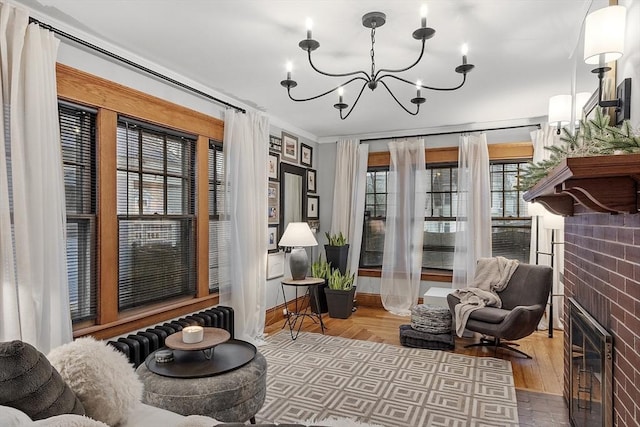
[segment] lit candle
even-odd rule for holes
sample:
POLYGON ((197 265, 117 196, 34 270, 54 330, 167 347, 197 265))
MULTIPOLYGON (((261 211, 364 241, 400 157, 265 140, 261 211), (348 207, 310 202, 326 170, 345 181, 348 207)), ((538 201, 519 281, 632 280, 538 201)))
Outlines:
POLYGON ((188 326, 182 329, 182 341, 189 344, 201 342, 204 337, 204 328, 200 326, 188 326))
POLYGON ((417 92, 417 98, 421 98, 421 87, 422 83, 421 80, 417 80, 416 84, 417 92))
POLYGON ((292 64, 291 62, 287 62, 286 64, 287 80, 291 80, 292 64))
POLYGON ((426 28, 426 22, 428 11, 427 5, 425 4, 424 3, 421 7, 420 11, 421 19, 421 26, 422 28, 426 28))
POLYGON ((344 91, 343 87, 339 87, 338 90, 339 99, 339 103, 343 103, 343 97, 344 91))
POLYGON ((307 18, 306 21, 307 39, 311 39, 312 37, 312 23, 313 25, 311 18, 307 18))
POLYGON ((465 65, 467 64, 467 60, 468 46, 465 42, 462 46, 461 50, 463 57, 463 64, 465 65))

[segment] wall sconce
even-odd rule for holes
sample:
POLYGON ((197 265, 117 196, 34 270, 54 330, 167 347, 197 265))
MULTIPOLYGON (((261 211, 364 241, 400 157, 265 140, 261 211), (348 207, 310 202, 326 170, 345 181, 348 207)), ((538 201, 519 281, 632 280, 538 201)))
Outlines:
POLYGON ((556 134, 560 134, 562 127, 570 123, 571 117, 571 105, 572 99, 571 95, 556 95, 549 98, 548 115, 548 120, 550 124, 556 124, 557 128, 556 134))
POLYGON ((548 117, 549 124, 557 126, 556 133, 560 135, 561 128, 570 123, 573 117, 575 125, 579 127, 579 121, 583 116, 583 110, 584 106, 591 96, 590 92, 580 92, 575 95, 574 113, 572 118, 572 96, 570 95, 557 95, 549 98, 548 117))
POLYGON ((593 69, 592 73, 597 74, 599 79, 598 98, 598 107, 614 107, 618 114, 617 122, 630 118, 630 79, 625 79, 618 88, 617 93, 618 98, 611 100, 602 100, 604 74, 612 69, 604 64, 618 59, 623 56, 626 18, 626 8, 622 6, 609 6, 593 12, 588 15, 585 22, 584 60, 586 64, 598 64, 597 68, 593 69))

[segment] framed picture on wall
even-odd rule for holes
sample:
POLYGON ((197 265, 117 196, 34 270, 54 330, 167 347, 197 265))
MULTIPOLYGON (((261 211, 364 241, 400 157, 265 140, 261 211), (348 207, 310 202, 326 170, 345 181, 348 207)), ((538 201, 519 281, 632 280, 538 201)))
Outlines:
POLYGON ((275 153, 269 153, 268 156, 267 168, 269 180, 275 181, 279 181, 279 155, 275 153))
POLYGON ((280 205, 279 182, 268 182, 268 224, 279 224, 279 211, 280 205))
POLYGON ((277 153, 281 153, 282 151, 282 139, 279 137, 270 134, 269 151, 272 152, 277 153))
POLYGON ((313 148, 305 144, 301 143, 300 146, 300 164, 304 166, 311 167, 312 167, 312 158, 313 148))
POLYGON ((307 191, 310 193, 316 193, 316 170, 312 169, 308 169, 306 173, 307 173, 307 191))
POLYGON ((267 279, 272 279, 284 276, 284 271, 285 259, 284 252, 277 252, 268 254, 267 261, 267 279))
POLYGON ((279 226, 277 225, 269 225, 268 227, 267 242, 267 248, 269 253, 277 252, 278 250, 278 245, 277 247, 278 239, 278 232, 279 226))
POLYGON ((299 154, 298 153, 298 138, 292 135, 282 131, 282 159, 295 163, 298 163, 299 154))
POLYGON ((310 219, 319 219, 319 196, 307 196, 306 210, 305 215, 305 219, 309 220, 310 219))

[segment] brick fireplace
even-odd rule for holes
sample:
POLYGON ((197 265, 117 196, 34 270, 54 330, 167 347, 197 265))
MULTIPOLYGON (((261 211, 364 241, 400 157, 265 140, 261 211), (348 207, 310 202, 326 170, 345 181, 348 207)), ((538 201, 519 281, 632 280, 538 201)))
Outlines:
MULTIPOLYGON (((640 214, 617 214, 596 213, 576 204, 574 215, 565 218, 565 266, 564 271, 565 293, 565 325, 569 324, 569 310, 566 302, 570 296, 584 307, 592 317, 613 335, 613 425, 618 426, 640 425, 640 343, 640 214)), ((564 361, 564 396, 567 401, 569 397, 569 334, 565 330, 564 361)))

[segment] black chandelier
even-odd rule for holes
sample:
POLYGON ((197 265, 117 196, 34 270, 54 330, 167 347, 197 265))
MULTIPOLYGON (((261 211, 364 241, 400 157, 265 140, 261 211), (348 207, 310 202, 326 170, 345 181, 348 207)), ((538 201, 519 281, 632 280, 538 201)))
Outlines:
POLYGON ((340 117, 343 121, 349 116, 357 104, 365 88, 369 87, 373 92, 380 83, 389 93, 398 105, 408 114, 415 115, 419 113, 420 106, 427 100, 421 96, 421 89, 440 91, 454 91, 465 85, 467 73, 473 69, 474 65, 467 63, 467 47, 465 43, 462 48, 462 64, 455 67, 455 72, 462 74, 462 80, 459 85, 452 87, 436 87, 423 85, 420 79, 415 83, 393 74, 406 71, 417 65, 423 57, 426 41, 434 36, 436 30, 426 26, 426 6, 422 7, 421 27, 413 32, 413 38, 422 42, 421 51, 416 61, 407 67, 398 69, 382 69, 376 70, 375 55, 375 37, 376 29, 384 25, 386 21, 386 15, 381 12, 372 12, 365 14, 362 18, 362 26, 371 29, 371 73, 362 70, 345 73, 330 73, 318 69, 312 60, 311 53, 320 47, 320 43, 312 38, 311 25, 310 20, 307 20, 307 38, 299 42, 299 47, 307 52, 310 66, 317 72, 323 75, 333 77, 353 77, 338 86, 312 97, 304 98, 296 98, 291 95, 291 89, 297 86, 297 82, 291 79, 291 64, 287 63, 287 78, 279 83, 287 89, 288 97, 293 101, 300 102, 314 100, 338 90, 339 101, 333 106, 340 111, 340 117), (384 79, 394 79, 416 87, 417 91, 416 96, 409 101, 416 106, 415 111, 411 111, 401 103, 388 86, 384 79), (343 102, 343 87, 357 81, 364 81, 352 106, 343 102))

